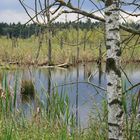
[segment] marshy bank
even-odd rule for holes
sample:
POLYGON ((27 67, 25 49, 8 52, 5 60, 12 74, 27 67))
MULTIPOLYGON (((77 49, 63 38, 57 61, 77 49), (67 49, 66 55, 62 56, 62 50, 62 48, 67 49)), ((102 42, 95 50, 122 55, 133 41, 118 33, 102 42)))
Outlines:
MULTIPOLYGON (((52 52, 51 61, 51 65, 57 65, 64 64, 73 65, 79 63, 96 62, 100 59, 103 61, 107 60, 106 59, 106 50, 104 40, 104 36, 102 33, 103 29, 100 27, 97 32, 97 30, 96 29, 86 30, 79 30, 79 42, 78 47, 77 44, 77 30, 72 28, 71 30, 66 29, 58 30, 56 34, 51 38, 52 44, 52 52), (77 46, 79 49, 77 50, 77 46)), ((11 65, 11 64, 20 66, 29 65, 40 65, 38 66, 48 65, 48 52, 47 37, 45 33, 41 33, 43 34, 37 36, 33 35, 26 39, 13 37, 14 38, 8 38, 5 36, 1 36, 0 39, 0 49, 1 47, 0 56, 0 64, 3 65, 11 65)), ((125 42, 121 44, 122 50, 122 62, 130 63, 133 62, 140 62, 140 58, 139 56, 140 52, 140 48, 139 45, 134 45, 137 39, 137 36, 131 40, 127 43, 125 43, 125 42)), ((122 39, 123 40, 125 40, 129 34, 127 32, 121 31, 122 39)))

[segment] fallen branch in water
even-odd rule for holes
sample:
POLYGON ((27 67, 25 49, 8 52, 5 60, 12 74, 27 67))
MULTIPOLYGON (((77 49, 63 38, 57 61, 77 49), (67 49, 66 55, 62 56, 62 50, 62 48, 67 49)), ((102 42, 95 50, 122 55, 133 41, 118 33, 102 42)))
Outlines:
MULTIPOLYGON (((108 91, 102 87, 101 87, 97 85, 87 81, 88 82, 84 81, 78 82, 80 84, 88 84, 94 87, 95 89, 95 87, 104 91, 108 91)), ((68 82, 70 83, 66 83, 59 85, 55 86, 51 89, 53 90, 58 87, 60 87, 68 85, 73 85, 78 83, 76 82, 68 82)))
POLYGON ((67 63, 62 63, 64 64, 56 65, 56 67, 60 67, 67 68, 71 66, 71 64, 67 63))
POLYGON ((46 68, 58 68, 56 67, 68 68, 73 65, 69 63, 65 63, 57 65, 51 65, 49 66, 45 64, 47 63, 43 63, 46 65, 44 65, 40 64, 42 65, 39 64, 38 66, 42 66, 46 68))

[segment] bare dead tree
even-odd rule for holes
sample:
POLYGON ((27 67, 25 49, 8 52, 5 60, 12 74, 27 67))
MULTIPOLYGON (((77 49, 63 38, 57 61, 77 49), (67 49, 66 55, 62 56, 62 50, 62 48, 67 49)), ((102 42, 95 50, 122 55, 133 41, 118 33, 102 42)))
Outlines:
MULTIPOLYGON (((47 39, 48 52, 47 57, 48 55, 48 65, 51 65, 52 63, 52 40, 51 42, 52 37, 51 24, 57 17, 57 15, 55 15, 60 8, 60 5, 55 2, 57 1, 53 1, 53 2, 49 0, 35 0, 34 3, 34 7, 30 6, 23 0, 19 0, 20 3, 29 17, 31 19, 24 24, 28 24, 29 22, 33 22, 46 27, 47 29, 47 39), (34 16, 33 14, 34 12, 34 16), (53 7, 55 8, 52 8, 53 7)), ((46 31, 42 31, 45 33, 46 31)), ((40 52, 39 50, 38 52, 40 52)))
POLYGON ((35 63, 38 64, 38 60, 40 52, 42 46, 43 40, 43 36, 44 36, 40 27, 38 38, 38 49, 36 55, 35 63))
POLYGON ((52 36, 51 28, 50 19, 50 9, 49 11, 50 0, 46 0, 48 1, 45 0, 45 5, 45 9, 47 9, 46 15, 47 17, 47 21, 48 25, 47 23, 48 27, 47 25, 48 28, 47 32, 48 44, 48 65, 50 66, 52 62, 52 57, 51 59, 52 55, 52 44, 51 40, 52 36))

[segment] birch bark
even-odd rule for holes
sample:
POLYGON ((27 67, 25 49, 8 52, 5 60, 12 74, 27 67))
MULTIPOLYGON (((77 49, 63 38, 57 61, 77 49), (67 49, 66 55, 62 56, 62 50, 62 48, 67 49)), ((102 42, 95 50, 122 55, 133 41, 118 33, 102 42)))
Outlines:
POLYGON ((122 93, 121 76, 121 72, 120 68, 121 64, 121 53, 120 42, 119 23, 119 0, 106 0, 105 20, 106 44, 107 53, 106 70, 107 83, 108 111, 108 130, 109 128, 108 139, 111 140, 123 140, 123 117, 122 100, 122 93))

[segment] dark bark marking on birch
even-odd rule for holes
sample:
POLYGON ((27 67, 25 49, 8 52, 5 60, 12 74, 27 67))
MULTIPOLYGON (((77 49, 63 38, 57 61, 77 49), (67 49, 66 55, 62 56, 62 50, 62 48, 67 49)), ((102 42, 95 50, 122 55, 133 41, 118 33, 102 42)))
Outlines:
POLYGON ((113 13, 112 12, 108 12, 110 11, 104 13, 108 16, 109 16, 113 13))
POLYGON ((113 21, 111 18, 108 22, 108 23, 112 23, 113 21))
POLYGON ((122 102, 117 99, 112 100, 109 104, 110 106, 115 104, 119 104, 121 107, 122 103, 122 102))
POLYGON ((119 48, 120 46, 120 42, 118 41, 117 40, 116 44, 119 48))
POLYGON ((122 54, 121 49, 116 50, 117 53, 116 54, 117 56, 121 56, 121 52, 122 54))
POLYGON ((121 72, 120 71, 116 66, 116 64, 114 58, 107 58, 106 65, 106 71, 109 73, 111 70, 115 72, 117 76, 118 75, 120 78, 121 76, 121 72))
POLYGON ((122 87, 121 86, 117 86, 117 89, 121 89, 122 87))
POLYGON ((107 50, 112 48, 111 47, 110 45, 106 45, 106 48, 107 50))
POLYGON ((119 125, 115 123, 108 123, 109 125, 115 127, 119 127, 119 125))
POLYGON ((115 9, 109 10, 113 12, 114 11, 119 11, 119 9, 117 8, 115 9))
POLYGON ((110 86, 114 85, 113 84, 109 82, 107 85, 110 86))
POLYGON ((111 41, 115 39, 109 38, 107 38, 107 41, 111 41))
POLYGON ((105 4, 105 6, 109 6, 114 2, 111 0, 107 0, 105 4))
MULTIPOLYGON (((119 31, 119 28, 112 28, 114 29, 110 29, 109 31, 119 31)), ((109 22, 110 20, 107 22, 110 23, 112 22, 109 22)))
POLYGON ((124 112, 122 111, 115 117, 121 118, 124 112))

